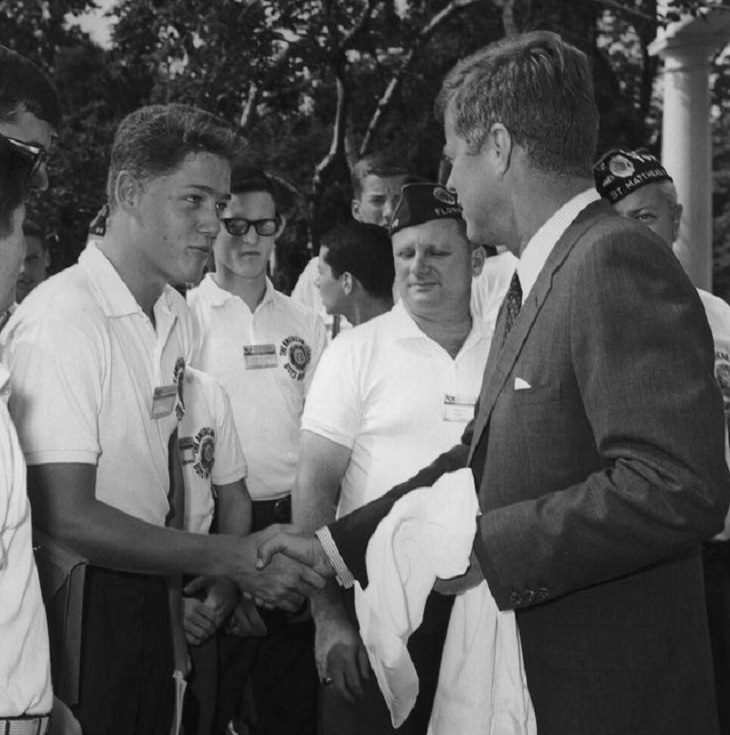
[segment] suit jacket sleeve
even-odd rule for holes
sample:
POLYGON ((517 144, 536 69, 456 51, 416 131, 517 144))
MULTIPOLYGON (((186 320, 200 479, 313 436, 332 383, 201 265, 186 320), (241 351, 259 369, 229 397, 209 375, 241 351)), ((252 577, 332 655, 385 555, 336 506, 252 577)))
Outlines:
POLYGON ((389 512, 395 502, 405 494, 417 488, 431 485, 444 474, 465 467, 472 435, 473 419, 468 425, 459 444, 437 458, 432 464, 418 472, 415 476, 391 489, 388 493, 330 524, 328 528, 342 558, 354 577, 364 588, 368 581, 365 563, 365 555, 369 540, 380 522, 389 512))
MULTIPOLYGON (((609 234, 596 243, 578 243, 557 297, 565 300, 564 319, 569 320, 570 344, 567 355, 573 391, 551 406, 530 406, 530 410, 570 411, 592 427, 592 471, 582 480, 557 490, 539 487, 541 476, 537 461, 531 469, 533 485, 520 501, 490 509, 480 517, 475 550, 491 590, 501 609, 529 604, 631 573, 688 549, 720 530, 730 494, 730 477, 724 461, 722 400, 714 379, 711 335, 699 299, 669 249, 659 247, 655 238, 634 232, 609 234)), ((565 461, 586 462, 585 457, 571 456, 567 440, 565 461)))

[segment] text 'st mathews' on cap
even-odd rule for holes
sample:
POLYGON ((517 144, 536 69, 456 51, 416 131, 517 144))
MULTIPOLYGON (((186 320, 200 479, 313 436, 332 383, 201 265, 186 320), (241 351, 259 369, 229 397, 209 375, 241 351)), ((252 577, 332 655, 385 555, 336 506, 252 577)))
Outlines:
POLYGON ((463 220, 462 210, 453 194, 440 184, 419 182, 404 185, 394 212, 390 228, 391 236, 404 228, 419 225, 432 220, 447 219, 463 220))
POLYGON ((622 149, 613 149, 604 154, 594 166, 594 173, 596 188, 601 197, 605 198, 613 205, 632 192, 648 184, 672 180, 668 173, 656 157, 647 152, 622 149))

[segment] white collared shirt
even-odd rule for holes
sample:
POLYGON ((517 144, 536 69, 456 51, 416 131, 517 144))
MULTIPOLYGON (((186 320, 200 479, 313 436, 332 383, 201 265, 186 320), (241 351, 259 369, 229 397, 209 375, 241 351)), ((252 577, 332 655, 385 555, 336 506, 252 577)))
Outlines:
POLYGON ((0 718, 19 716, 25 714, 47 714, 51 711, 52 699, 48 632, 37 572, 32 550, 31 513, 26 491, 26 467, 16 433, 6 406, 10 375, 0 363, 0 494, 0 718))
POLYGON ((187 368, 184 381, 185 412, 180 422, 178 433, 178 442, 182 464, 185 494, 184 513, 184 530, 196 533, 209 533, 215 509, 214 486, 227 485, 246 477, 247 468, 234 422, 229 397, 216 378, 194 368, 187 368))
POLYGON ((325 329, 318 315, 275 290, 268 279, 264 297, 253 313, 241 298, 219 287, 209 273, 198 287, 189 292, 188 300, 198 322, 201 341, 195 365, 218 379, 230 396, 236 426, 245 453, 248 466, 247 485, 253 500, 268 500, 283 497, 293 489, 299 452, 300 418, 313 373, 325 345, 325 329))
POLYGON ((391 311, 354 328, 336 339, 325 352, 315 375, 302 418, 302 428, 351 449, 351 458, 341 485, 338 516, 346 514, 381 495, 394 485, 406 479, 459 441, 467 422, 472 418, 474 405, 479 393, 490 342, 488 328, 478 319, 474 319, 472 329, 456 358, 452 358, 443 348, 421 331, 400 301, 391 311))
POLYGON ((168 441, 177 423, 174 405, 167 415, 152 419, 153 395, 157 386, 174 386, 181 369, 189 360, 195 340, 193 319, 181 295, 167 286, 153 307, 156 326, 149 320, 110 261, 95 245, 89 244, 76 265, 40 284, 22 303, 3 332, 4 355, 11 369, 13 389, 10 405, 28 465, 69 462, 96 465, 96 498, 126 513, 156 525, 163 525, 169 509, 168 441))
POLYGON ((516 257, 507 250, 496 255, 487 258, 480 274, 472 279, 471 302, 471 310, 473 315, 481 319, 487 326, 488 330, 493 334, 500 308, 506 294, 518 261, 516 257))
POLYGON ((538 276, 554 247, 568 228, 580 213, 593 202, 601 200, 595 188, 589 188, 574 197, 557 210, 537 231, 528 242, 519 259, 517 270, 522 290, 522 303, 524 304, 538 276))

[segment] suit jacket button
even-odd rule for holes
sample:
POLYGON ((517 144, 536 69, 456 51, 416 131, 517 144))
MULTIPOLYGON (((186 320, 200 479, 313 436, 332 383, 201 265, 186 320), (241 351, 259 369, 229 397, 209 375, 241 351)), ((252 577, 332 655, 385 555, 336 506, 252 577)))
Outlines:
POLYGON ((522 595, 516 590, 511 591, 510 599, 511 603, 516 607, 522 604, 522 595))
POLYGON ((543 587, 538 587, 536 594, 536 601, 539 602, 546 600, 549 596, 549 592, 547 588, 543 587))
POLYGON ((532 604, 535 600, 536 595, 534 591, 530 589, 525 591, 523 598, 523 604, 527 605, 532 604))

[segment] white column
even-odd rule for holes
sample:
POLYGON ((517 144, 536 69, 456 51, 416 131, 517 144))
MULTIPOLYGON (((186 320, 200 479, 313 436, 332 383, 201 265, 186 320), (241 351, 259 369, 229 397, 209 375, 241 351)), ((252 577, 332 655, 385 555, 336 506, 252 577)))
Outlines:
POLYGON ((703 18, 689 19, 673 24, 649 47, 652 54, 660 54, 664 60, 664 92, 662 150, 662 163, 674 180, 678 194, 678 199, 684 208, 678 240, 674 243, 674 250, 695 286, 711 291, 712 279, 712 186, 710 104, 709 76, 711 55, 730 40, 730 13, 717 9, 703 18))

